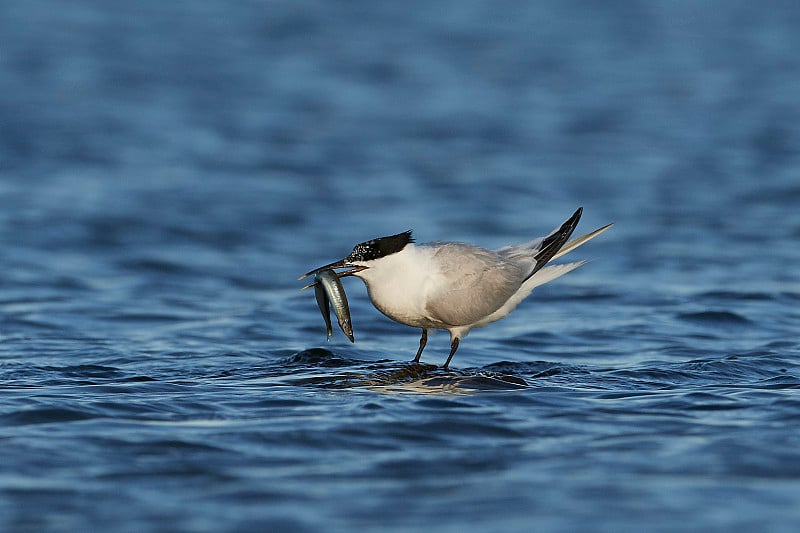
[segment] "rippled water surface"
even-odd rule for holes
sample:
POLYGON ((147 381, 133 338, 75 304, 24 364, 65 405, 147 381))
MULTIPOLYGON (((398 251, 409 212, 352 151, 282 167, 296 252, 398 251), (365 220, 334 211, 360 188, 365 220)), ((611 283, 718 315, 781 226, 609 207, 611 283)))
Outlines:
POLYGON ((765 7, 751 3, 437 2, 146 2, 36 0, 0 7, 0 397, 0 529, 7 531, 435 530, 440 531, 796 531, 800 521, 800 148, 800 10, 790 1, 765 7), (463 240, 492 248, 546 234, 579 206, 585 207, 578 235, 615 220, 615 228, 570 255, 589 264, 538 290, 507 318, 465 337, 448 373, 440 369, 449 349, 446 332, 431 336, 420 366, 412 363, 420 332, 392 322, 372 308, 360 280, 345 278, 357 341, 351 345, 338 330, 329 343, 312 293, 299 291, 298 274, 345 255, 356 242, 413 228, 418 241, 463 240))

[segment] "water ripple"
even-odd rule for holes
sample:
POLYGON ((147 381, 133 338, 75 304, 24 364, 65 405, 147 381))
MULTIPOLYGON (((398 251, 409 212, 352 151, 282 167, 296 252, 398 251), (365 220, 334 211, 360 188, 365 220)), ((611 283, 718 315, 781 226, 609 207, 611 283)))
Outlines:
POLYGON ((609 2, 449 2, 170 2, 4 2, 0 19, 2 62, 0 113, 0 443, 0 528, 4 531, 303 531, 404 530, 597 531, 795 531, 800 520, 800 401, 800 284, 797 74, 800 70, 797 10, 785 3, 609 2), (354 243, 413 227, 420 242, 446 238, 495 247, 543 235, 580 204, 586 208, 579 232, 616 220, 615 228, 574 253, 589 264, 535 292, 504 320, 469 333, 448 372, 428 363, 445 360, 447 335, 432 338, 423 364, 411 363, 419 331, 396 324, 374 310, 360 281, 346 279, 357 342, 352 345, 338 335, 326 343, 313 293, 299 292, 298 274, 348 252, 354 243))

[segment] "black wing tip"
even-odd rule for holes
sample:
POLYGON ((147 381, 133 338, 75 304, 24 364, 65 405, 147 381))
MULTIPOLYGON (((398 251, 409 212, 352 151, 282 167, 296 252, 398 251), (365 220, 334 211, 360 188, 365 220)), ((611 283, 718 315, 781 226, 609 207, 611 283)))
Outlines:
POLYGON ((543 244, 543 249, 550 245, 556 244, 561 241, 557 248, 559 248, 563 245, 575 229, 577 226, 582 215, 583 207, 579 207, 556 231, 551 234, 550 238, 545 240, 543 244), (549 244, 546 242, 550 240, 549 244))
POLYGON ((558 229, 542 241, 542 246, 534 258, 537 261, 533 271, 524 279, 527 280, 542 268, 562 247, 567 241, 576 228, 581 217, 583 208, 579 207, 570 218, 565 221, 558 229))
MULTIPOLYGON (((566 233, 566 238, 564 239, 564 243, 569 237, 577 226, 580 220, 583 211, 583 207, 579 207, 566 221, 562 224, 557 232, 557 237, 560 237, 566 233)), ((557 238, 556 240, 561 240, 557 238)))

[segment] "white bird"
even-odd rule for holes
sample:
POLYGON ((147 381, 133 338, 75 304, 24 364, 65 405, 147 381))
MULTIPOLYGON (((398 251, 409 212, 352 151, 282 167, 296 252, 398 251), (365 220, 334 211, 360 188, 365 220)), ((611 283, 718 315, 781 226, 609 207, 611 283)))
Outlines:
POLYGON ((415 361, 419 362, 430 329, 445 329, 450 333, 451 349, 443 368, 447 369, 460 341, 471 329, 484 326, 506 316, 536 287, 553 280, 583 265, 585 261, 545 266, 550 261, 565 254, 610 228, 613 223, 568 242, 583 212, 580 207, 570 218, 548 235, 520 244, 490 250, 460 242, 437 242, 415 245, 410 231, 359 243, 345 258, 305 273, 300 279, 327 269, 352 268, 338 276, 356 276, 364 282, 373 305, 386 316, 400 323, 423 329, 415 361))

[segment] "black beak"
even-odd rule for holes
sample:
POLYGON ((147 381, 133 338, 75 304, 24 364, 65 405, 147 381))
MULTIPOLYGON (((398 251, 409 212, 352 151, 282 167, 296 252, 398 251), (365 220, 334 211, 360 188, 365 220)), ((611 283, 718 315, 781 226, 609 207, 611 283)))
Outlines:
POLYGON ((369 267, 350 264, 346 258, 343 259, 320 267, 306 273, 298 278, 299 281, 309 276, 325 270, 330 270, 340 268, 352 268, 351 270, 336 274, 339 278, 352 275, 369 267))

